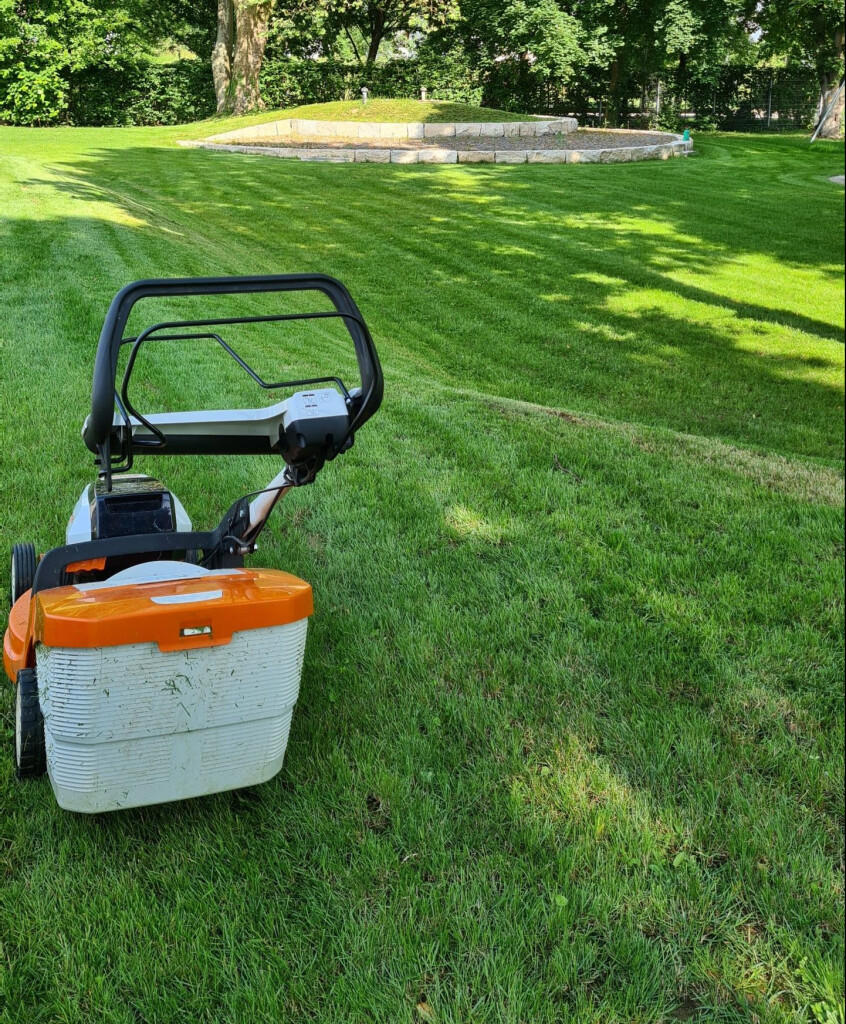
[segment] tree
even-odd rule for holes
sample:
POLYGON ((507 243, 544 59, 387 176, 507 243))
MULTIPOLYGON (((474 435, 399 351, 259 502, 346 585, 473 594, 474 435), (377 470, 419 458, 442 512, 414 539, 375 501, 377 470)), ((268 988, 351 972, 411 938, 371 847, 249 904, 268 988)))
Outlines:
POLYGON ((261 99, 259 77, 266 44, 270 18, 274 0, 218 0, 217 19, 217 34, 212 54, 212 67, 218 112, 230 111, 235 114, 243 114, 263 106, 261 99))
POLYGON ((562 6, 578 14, 583 31, 586 66, 583 78, 596 83, 599 92, 607 98, 604 108, 609 122, 613 126, 626 124, 631 100, 638 95, 644 97, 656 80, 672 79, 682 89, 691 76, 699 80, 717 77, 721 66, 733 55, 748 46, 748 19, 758 0, 562 0, 562 6))
POLYGON ((844 98, 842 90, 837 101, 837 95, 843 82, 844 62, 844 8, 841 0, 764 0, 759 16, 767 47, 773 52, 784 54, 789 59, 811 64, 815 69, 819 83, 820 93, 818 121, 834 103, 834 108, 820 133, 821 137, 838 138, 842 130, 844 107, 844 98))
POLYGON ((583 34, 581 27, 575 17, 563 10, 556 0, 506 0, 502 3, 495 0, 472 0, 462 5, 467 31, 478 40, 488 62, 495 62, 504 58, 518 59, 526 62, 536 77, 567 81, 583 54, 581 45, 583 34))
POLYGON ((67 111, 73 75, 93 67, 116 69, 135 58, 149 53, 172 26, 172 19, 161 16, 161 5, 154 0, 42 0, 31 2, 24 0, 0 0, 0 108, 15 124, 55 124, 67 111))
POLYGON ((158 40, 168 39, 192 52, 199 59, 206 60, 210 58, 215 42, 217 0, 168 0, 167 4, 159 0, 130 0, 140 8, 139 14, 153 37, 158 40))
POLYGON ((458 0, 296 0, 295 4, 287 4, 301 13, 307 12, 314 16, 321 13, 324 29, 323 45, 331 47, 340 35, 344 38, 361 64, 374 63, 383 42, 399 33, 414 30, 428 30, 443 25, 458 12, 458 0))

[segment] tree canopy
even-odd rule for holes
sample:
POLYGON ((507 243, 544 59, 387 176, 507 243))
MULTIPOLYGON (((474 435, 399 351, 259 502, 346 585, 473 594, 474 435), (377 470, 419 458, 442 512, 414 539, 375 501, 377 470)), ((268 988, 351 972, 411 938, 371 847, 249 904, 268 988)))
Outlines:
POLYGON ((603 97, 610 123, 624 122, 631 98, 647 92, 653 82, 669 75, 677 82, 718 82, 722 68, 733 62, 783 64, 812 68, 819 80, 821 111, 834 100, 844 72, 844 14, 841 0, 166 0, 0 0, 0 108, 11 111, 18 124, 54 121, 66 102, 74 75, 89 67, 108 68, 141 58, 158 60, 165 51, 190 52, 213 69, 219 109, 242 112, 262 105, 259 77, 265 52, 311 60, 334 59, 367 67, 389 57, 409 57, 424 53, 463 63, 481 75, 510 75, 555 84, 560 90, 577 83, 603 97))

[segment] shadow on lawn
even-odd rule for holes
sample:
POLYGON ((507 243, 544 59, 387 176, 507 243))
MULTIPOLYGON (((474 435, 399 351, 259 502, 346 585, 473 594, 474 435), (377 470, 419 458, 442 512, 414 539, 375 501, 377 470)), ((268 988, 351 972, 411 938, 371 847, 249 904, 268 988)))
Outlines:
MULTIPOLYGON (((606 415, 815 454, 832 454, 836 385, 793 372, 831 367, 824 350, 752 352, 738 346, 737 317, 751 318, 764 338, 773 324, 839 340, 837 325, 791 310, 731 299, 671 277, 730 264, 738 250, 728 222, 751 214, 731 201, 722 221, 702 217, 684 169, 589 168, 568 187, 545 170, 413 170, 307 166, 140 147, 99 153, 29 187, 63 191, 89 205, 86 216, 5 221, 8 277, 50 322, 45 343, 25 356, 30 372, 57 377, 51 401, 63 409, 86 390, 102 311, 127 277, 321 269, 343 278, 363 305, 395 382, 369 441, 349 459, 348 500, 328 487, 317 500, 303 494, 298 526, 266 551, 271 564, 297 565, 305 577, 333 581, 312 631, 303 693, 284 774, 259 791, 90 820, 59 816, 52 804, 16 804, 11 882, 26 934, 45 934, 37 970, 55 970, 68 927, 81 928, 106 986, 113 965, 136 954, 191 1000, 221 980, 208 964, 233 963, 232 988, 261 990, 261 969, 284 999, 293 982, 324 1009, 348 979, 367 974, 395 1010, 425 990, 458 1001, 457 1020, 477 1016, 486 999, 523 1000, 521 1020, 613 1005, 621 1018, 672 1019, 674 1004, 719 1006, 723 1021, 749 1020, 753 1007, 794 1009, 791 972, 806 952, 835 960, 841 948, 836 887, 838 785, 802 753, 824 748, 839 691, 801 684, 826 673, 825 613, 808 600, 830 546, 832 516, 723 478, 713 467, 685 465, 615 432, 552 416, 529 417, 441 393, 430 405, 415 396, 414 376, 557 406, 588 405, 606 415), (180 963, 167 943, 176 922, 189 927, 191 958, 180 963), (657 206, 655 182, 672 182, 689 197, 657 206), (129 922, 110 945, 101 936, 118 907, 129 922), (469 509, 458 530, 447 521, 446 506, 469 509), (555 469, 555 451, 578 470, 555 469)), ((22 507, 38 507, 51 467, 37 464, 22 485, 22 507)), ((26 432, 35 453, 57 439, 46 412, 26 432)), ((742 253, 781 259, 782 242, 752 235, 742 253)), ((18 348, 6 345, 0 358, 23 361, 18 348)), ((209 486, 199 478, 190 485, 198 502, 209 486)), ((791 261, 814 269, 810 248, 791 261)))
MULTIPOLYGON (((304 165, 218 154, 141 147, 99 151, 55 168, 64 180, 31 182, 87 201, 116 204, 141 223, 120 229, 159 253, 149 272, 209 273, 318 269, 342 277, 361 300, 377 334, 389 338, 385 354, 399 365, 497 394, 666 426, 789 452, 839 459, 843 446, 831 439, 830 422, 840 408, 836 348, 829 353, 817 342, 843 342, 842 325, 804 313, 794 297, 773 290, 772 305, 725 295, 690 281, 691 275, 727 275, 726 292, 742 290, 743 274, 755 285, 780 262, 827 277, 838 258, 836 236, 820 239, 820 196, 813 187, 793 199, 793 224, 780 231, 761 231, 761 222, 784 214, 777 182, 764 179, 754 208, 732 182, 750 172, 750 161, 728 161, 717 208, 702 210, 703 184, 696 176, 701 165, 561 168, 392 168, 304 165), (783 336, 773 346, 770 334, 778 326, 803 333, 794 346, 783 336), (763 337, 760 351, 749 343, 756 333, 763 337)), ((797 156, 787 152, 781 162, 790 170, 797 156)))
MULTIPOLYGON (((298 981, 316 1018, 353 979, 366 975, 392 1004, 381 1020, 399 1019, 398 1007, 428 991, 432 1003, 477 1007, 521 1004, 521 1020, 643 1020, 670 1021, 676 1004, 736 1024, 775 1005, 791 1011, 800 1004, 793 975, 803 955, 838 955, 837 781, 802 777, 807 756, 833 747, 821 695, 837 693, 834 680, 796 696, 774 665, 758 662, 758 638, 797 626, 789 601, 752 607, 735 591, 708 601, 709 581, 784 560, 759 542, 767 530, 749 496, 771 511, 779 496, 733 488, 716 472, 685 473, 681 460, 654 458, 614 432, 549 417, 505 414, 475 402, 413 402, 406 394, 389 403, 343 474, 348 499, 320 485, 303 497, 297 528, 269 541, 262 557, 316 580, 321 607, 312 623, 304 681, 285 769, 273 783, 253 791, 87 819, 58 813, 48 791, 28 790, 8 817, 33 843, 11 876, 15 913, 29 925, 36 893, 50 892, 46 955, 68 921, 81 920, 94 957, 102 950, 102 921, 127 918, 108 962, 168 963, 169 979, 189 1000, 203 976, 195 961, 173 965, 170 935, 151 935, 157 926, 187 928, 201 959, 217 961, 222 926, 229 957, 243 961, 236 984, 251 985, 253 960, 287 993, 298 949, 308 949, 311 974, 298 981), (719 542, 705 544, 690 565, 676 534, 709 532, 719 514, 719 542), (566 451, 582 479, 551 469, 550 450, 566 451), (451 528, 445 513, 450 502, 477 512, 451 528), (455 433, 455 421, 478 424, 478 435, 455 433), (75 887, 85 878, 97 879, 81 902, 75 887), (411 474, 407 453, 428 451, 411 474), (39 886, 30 884, 29 863, 38 863, 39 886)), ((816 564, 835 516, 794 524, 816 564)), ((802 652, 816 660, 814 616, 802 608, 801 637, 783 649, 787 663, 802 652)))

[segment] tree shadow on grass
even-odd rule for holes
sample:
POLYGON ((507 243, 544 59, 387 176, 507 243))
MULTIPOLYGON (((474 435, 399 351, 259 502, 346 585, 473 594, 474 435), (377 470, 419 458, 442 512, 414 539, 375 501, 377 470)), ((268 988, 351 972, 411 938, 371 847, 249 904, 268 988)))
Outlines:
MULTIPOLYGON (((315 580, 319 601, 286 765, 281 778, 252 792, 92 819, 59 815, 27 791, 8 818, 14 854, 28 869, 13 872, 9 889, 20 925, 43 933, 38 969, 50 973, 71 921, 87 935, 68 955, 83 972, 103 957, 124 968, 138 955, 166 992, 176 987, 195 1018, 200 991, 248 986, 258 1008, 291 993, 324 1018, 350 985, 386 1002, 385 1021, 425 993, 448 1021, 516 1005, 523 1021, 667 1019, 682 1002, 735 1023, 778 1006, 787 1012, 824 993, 794 978, 803 956, 838 962, 842 916, 837 899, 837 779, 827 776, 837 738, 833 658, 818 647, 822 624, 808 599, 821 581, 814 575, 800 610, 791 599, 796 549, 819 568, 835 526, 833 510, 805 509, 726 470, 633 445, 623 430, 400 390, 342 467, 342 486, 309 489, 285 540, 269 537, 262 557, 315 580), (730 582, 739 573, 770 580, 771 600, 730 582), (192 956, 180 961, 170 929, 190 931, 192 956), (813 675, 804 693, 790 689, 793 661, 813 675), (224 969, 219 928, 232 961, 243 962, 234 981, 224 969), (118 916, 123 929, 110 944, 108 927, 118 916), (266 993, 253 962, 274 982, 266 993), (571 473, 556 469, 551 453, 558 452, 571 473)), ((102 995, 111 973, 91 997, 125 1001, 127 992, 102 995)), ((146 1012, 152 995, 134 997, 146 1012)))
MULTIPOLYGON (((759 229, 776 211, 779 190, 763 172, 759 206, 699 173, 700 165, 565 168, 393 168, 304 165, 193 151, 134 147, 97 151, 55 168, 59 180, 29 182, 87 202, 118 206, 138 222, 129 231, 152 274, 158 262, 206 273, 318 269, 343 277, 364 306, 391 363, 451 384, 554 406, 569 407, 824 458, 842 458, 842 437, 830 426, 841 410, 842 310, 826 302, 820 282, 826 280, 842 245, 831 231, 822 231, 814 190, 794 202, 792 222, 781 231, 759 229), (782 275, 772 283, 771 302, 743 298, 744 281, 759 295, 762 275, 782 275), (803 280, 816 308, 831 309, 829 317, 804 311, 803 290, 803 280)), ((726 185, 753 162, 733 159, 723 173, 726 185)), ((800 158, 794 152, 779 150, 775 178, 800 158)))
MULTIPOLYGON (((3 452, 15 505, 58 534, 68 511, 66 452, 77 451, 97 335, 110 297, 131 277, 326 269, 347 281, 372 324, 389 373, 386 407, 342 465, 343 483, 297 495, 297 527, 269 543, 263 557, 321 583, 301 701, 284 776, 250 797, 229 796, 93 821, 59 816, 48 795, 27 791, 7 816, 11 949, 18 960, 8 985, 49 997, 78 976, 83 1017, 98 1000, 156 1017, 155 992, 178 990, 181 1013, 210 1019, 230 993, 250 992, 250 1020, 291 998, 291 1015, 383 1002, 387 1021, 425 1001, 466 1019, 510 1007, 516 1020, 668 1019, 674 1005, 719 1006, 722 1020, 748 1020, 745 1004, 782 1017, 822 995, 814 986, 788 996, 803 956, 842 963, 841 779, 832 752, 843 718, 836 685, 837 593, 830 583, 839 517, 672 449, 674 441, 453 395, 448 388, 481 391, 808 454, 831 454, 838 445, 837 387, 816 373, 833 365, 816 328, 826 319, 729 299, 701 286, 684 295, 670 274, 731 264, 730 237, 708 222, 696 237, 689 208, 661 235, 608 210, 595 174, 544 201, 561 180, 531 171, 394 170, 290 165, 138 147, 61 167, 62 180, 32 180, 32 216, 4 220, 2 394, 12 439, 3 452), (794 352, 774 328, 802 332, 794 352), (75 211, 47 206, 58 190, 75 211), (31 934, 41 937, 30 966, 25 958, 31 934)), ((229 466, 214 475, 183 469, 174 487, 192 508, 238 483, 229 466)), ((831 254, 799 251, 790 265, 823 272, 831 254)))

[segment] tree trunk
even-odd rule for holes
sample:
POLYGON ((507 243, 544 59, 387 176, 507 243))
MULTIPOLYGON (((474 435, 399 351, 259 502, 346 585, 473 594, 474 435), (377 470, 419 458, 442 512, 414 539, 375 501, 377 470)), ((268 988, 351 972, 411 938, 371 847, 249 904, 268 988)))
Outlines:
POLYGON ((376 60, 381 43, 385 35, 385 27, 386 21, 385 12, 381 10, 376 10, 373 15, 370 27, 370 38, 367 59, 367 64, 372 63, 376 60))
POLYGON ((218 0, 217 36, 211 59, 217 109, 217 113, 222 113, 230 102, 235 19, 232 0, 218 0))
POLYGON ((272 4, 269 0, 256 3, 249 0, 235 0, 235 17, 236 37, 232 67, 233 113, 239 115, 264 107, 260 93, 259 76, 265 47, 272 4))
POLYGON ((825 123, 820 128, 817 138, 834 139, 839 139, 842 131, 844 108, 846 96, 841 88, 841 81, 830 75, 822 75, 821 80, 821 99, 820 118, 827 116, 825 123))
POLYGON ((620 109, 619 94, 618 96, 620 81, 620 61, 616 59, 612 61, 610 70, 608 116, 608 120, 611 127, 618 127, 619 123, 620 109))
MULTIPOLYGON (((842 129, 844 109, 844 91, 839 92, 843 80, 826 71, 820 73, 821 99, 820 104, 820 119, 826 117, 825 123, 816 127, 820 128, 818 138, 839 139, 842 129)), ((839 25, 835 32, 834 44, 838 62, 842 63, 846 38, 845 26, 839 25)))

